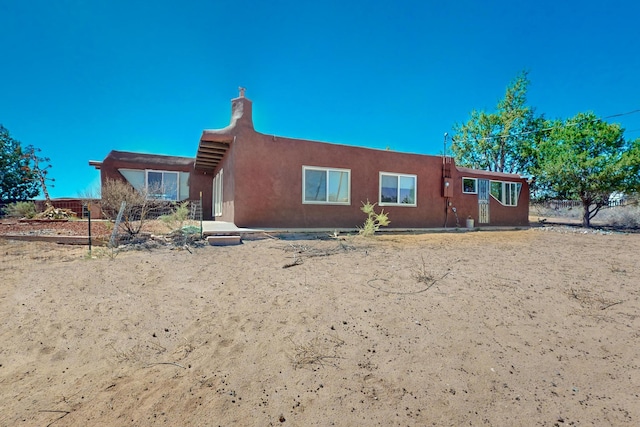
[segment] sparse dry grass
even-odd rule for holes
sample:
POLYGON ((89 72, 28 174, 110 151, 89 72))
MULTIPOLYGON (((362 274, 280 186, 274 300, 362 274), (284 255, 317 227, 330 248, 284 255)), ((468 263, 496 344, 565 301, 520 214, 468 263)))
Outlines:
MULTIPOLYGON (((636 203, 631 203, 624 206, 620 206, 608 208, 604 208, 591 220, 597 225, 628 229, 640 228, 640 206, 636 203)), ((539 204, 531 204, 530 209, 530 215, 536 217, 543 218, 561 218, 567 220, 581 222, 583 213, 581 206, 556 209, 539 204)))
POLYGON ((288 337, 294 347, 293 352, 289 357, 295 369, 309 367, 313 369, 316 367, 322 367, 329 363, 332 366, 336 366, 334 360, 341 358, 338 354, 337 349, 346 343, 336 336, 329 336, 321 337, 317 336, 303 344, 296 343, 292 338, 288 337))

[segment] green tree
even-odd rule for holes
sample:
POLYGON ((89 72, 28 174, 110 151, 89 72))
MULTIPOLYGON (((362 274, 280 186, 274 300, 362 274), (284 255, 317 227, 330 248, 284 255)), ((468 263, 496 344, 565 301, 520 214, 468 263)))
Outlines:
POLYGON ((454 124, 454 135, 452 139, 452 151, 457 164, 467 167, 492 171, 529 175, 531 168, 535 166, 537 158, 536 146, 539 135, 539 130, 544 127, 544 119, 536 116, 533 108, 527 105, 526 99, 529 82, 527 72, 523 71, 517 75, 507 88, 504 98, 498 102, 495 112, 488 113, 484 111, 472 111, 470 119, 464 124, 454 124))
POLYGON ((540 145, 540 153, 539 162, 534 171, 537 184, 551 195, 555 197, 581 200, 583 208, 583 226, 590 227, 591 221, 604 206, 608 206, 609 198, 613 192, 636 193, 640 187, 640 139, 629 142, 624 139, 624 130, 617 124, 610 124, 602 121, 594 113, 581 113, 564 121, 558 120, 553 123, 547 137, 540 145))
POLYGON ((40 187, 45 198, 45 203, 46 209, 53 209, 53 207, 47 185, 48 180, 51 184, 48 186, 53 187, 52 183, 56 180, 48 177, 49 168, 51 168, 50 159, 46 157, 40 157, 39 154, 41 150, 32 146, 26 146, 23 157, 27 159, 28 163, 26 167, 29 168, 32 178, 40 187))
POLYGON ((23 149, 19 141, 12 138, 8 130, 0 124, 0 201, 5 202, 9 201, 24 200, 37 196, 39 192, 39 183, 36 179, 34 172, 30 165, 31 160, 28 155, 28 150, 23 149))

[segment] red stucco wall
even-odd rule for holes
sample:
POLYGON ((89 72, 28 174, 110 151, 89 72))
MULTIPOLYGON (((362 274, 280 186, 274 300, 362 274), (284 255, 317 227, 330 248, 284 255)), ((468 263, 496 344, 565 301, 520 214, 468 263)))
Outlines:
MULTIPOLYGON (((456 208, 459 225, 464 226, 468 215, 478 221, 478 196, 462 194, 462 177, 487 177, 487 172, 465 170, 460 172, 451 161, 446 171, 453 188, 445 200, 443 188, 443 160, 441 156, 429 156, 363 148, 280 137, 258 133, 253 128, 251 101, 241 96, 232 101, 232 116, 230 125, 225 128, 203 132, 203 141, 233 138, 229 150, 210 178, 222 168, 224 172, 224 194, 223 215, 215 219, 233 222, 242 227, 287 228, 314 228, 319 227, 352 228, 363 223, 366 218, 360 209, 364 201, 379 202, 379 172, 417 175, 417 206, 385 206, 384 210, 388 212, 392 227, 415 228, 457 226, 452 208, 456 208), (351 203, 347 205, 304 204, 302 200, 302 166, 349 169, 351 181, 351 203)), ((490 178, 523 183, 519 206, 503 206, 492 198, 490 202, 490 225, 526 225, 528 221, 528 187, 525 180, 513 175, 501 176, 489 174, 490 178)))
MULTIPOLYGON (((488 224, 479 224, 478 194, 464 194, 462 188, 462 178, 470 178, 485 179, 509 182, 517 182, 522 184, 517 206, 505 206, 489 195, 489 210, 490 222, 488 225, 499 226, 526 226, 530 223, 528 222, 529 208, 529 187, 527 181, 521 178, 517 179, 514 175, 509 176, 505 174, 492 174, 485 171, 469 172, 469 170, 459 171, 456 167, 452 174, 454 182, 454 196, 452 199, 453 207, 456 207, 460 223, 463 227, 468 216, 474 219, 475 225, 486 225, 488 224)), ((451 224, 450 217, 448 223, 451 224)))
POLYGON ((221 162, 213 169, 195 169, 194 159, 163 157, 135 160, 135 153, 124 153, 133 156, 125 161, 115 159, 110 153, 101 165, 102 181, 108 178, 123 179, 117 169, 122 168, 176 170, 190 173, 190 199, 197 200, 202 190, 204 219, 212 219, 213 177, 223 169, 223 212, 216 220, 232 222, 241 227, 272 228, 352 228, 364 223, 365 216, 360 209, 364 201, 379 203, 379 172, 417 175, 417 206, 384 206, 391 222, 390 227, 407 228, 424 228, 465 226, 466 218, 471 216, 478 225, 478 195, 462 193, 462 177, 521 182, 522 188, 517 206, 504 206, 490 196, 490 225, 523 226, 528 224, 529 189, 526 181, 516 176, 456 168, 450 158, 445 173, 451 185, 446 199, 443 188, 443 157, 429 156, 332 144, 260 134, 254 130, 251 114, 252 109, 250 100, 242 97, 232 100, 232 123, 225 128, 203 132, 201 141, 232 141, 221 162), (302 201, 302 182, 303 166, 349 169, 351 181, 350 205, 306 204, 302 201), (456 209, 458 221, 452 211, 456 209), (158 161, 168 163, 160 165, 158 161))
MULTIPOLYGON (((417 175, 417 207, 385 206, 384 210, 389 213, 390 227, 415 228, 444 227, 446 218, 448 227, 456 227, 456 220, 451 210, 446 210, 447 202, 443 196, 442 157, 411 154, 322 143, 245 132, 236 138, 235 175, 236 183, 234 220, 237 226, 302 228, 315 227, 354 227, 363 223, 365 218, 360 208, 367 200, 377 203, 379 198, 379 172, 386 172, 417 175), (302 203, 302 165, 351 169, 351 204, 347 206, 307 204, 302 203)), ((527 201, 517 207, 506 207, 495 201, 491 205, 491 225, 525 225, 528 221, 528 191, 525 180, 519 180, 524 183, 521 195, 527 201)), ((453 166, 451 173, 453 192, 451 207, 456 207, 462 227, 468 215, 478 220, 478 204, 477 195, 462 195, 462 175, 453 166)))

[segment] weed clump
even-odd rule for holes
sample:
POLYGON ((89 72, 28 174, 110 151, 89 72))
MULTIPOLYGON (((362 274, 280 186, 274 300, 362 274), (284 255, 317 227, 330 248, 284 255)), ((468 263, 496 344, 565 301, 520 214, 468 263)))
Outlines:
POLYGON ((379 213, 375 211, 376 203, 371 203, 367 200, 360 209, 367 215, 367 217, 362 227, 358 227, 359 229, 359 234, 365 237, 373 236, 377 230, 378 231, 381 226, 388 226, 390 223, 387 212, 386 214, 383 209, 379 213))
POLYGON ((36 208, 34 203, 30 201, 19 201, 14 203, 8 204, 3 210, 4 214, 11 218, 23 218, 30 219, 36 217, 36 208))

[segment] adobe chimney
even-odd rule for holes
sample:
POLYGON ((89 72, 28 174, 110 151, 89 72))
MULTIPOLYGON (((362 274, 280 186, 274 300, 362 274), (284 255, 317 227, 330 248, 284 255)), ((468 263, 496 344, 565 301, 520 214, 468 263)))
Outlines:
POLYGON ((246 126, 253 129, 252 112, 252 103, 249 99, 245 97, 245 88, 239 86, 239 97, 232 100, 232 110, 231 125, 237 125, 246 126))

